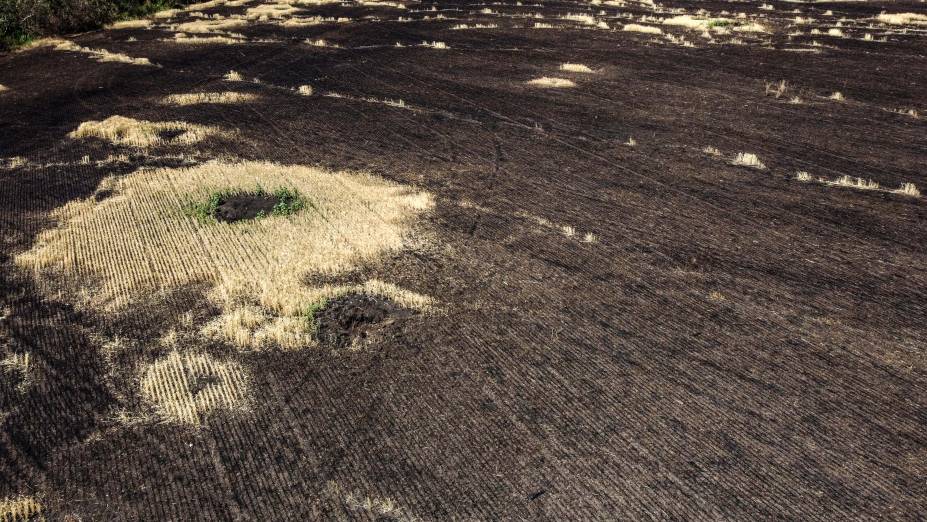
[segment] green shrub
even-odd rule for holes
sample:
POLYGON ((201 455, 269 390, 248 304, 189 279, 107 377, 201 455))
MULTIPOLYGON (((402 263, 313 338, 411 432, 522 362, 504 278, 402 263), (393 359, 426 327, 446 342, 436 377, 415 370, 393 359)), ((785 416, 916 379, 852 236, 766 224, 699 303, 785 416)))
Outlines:
POLYGON ((193 0, 0 0, 0 50, 16 47, 38 37, 86 31, 99 28, 108 23, 118 20, 143 17, 156 11, 192 3, 193 0))

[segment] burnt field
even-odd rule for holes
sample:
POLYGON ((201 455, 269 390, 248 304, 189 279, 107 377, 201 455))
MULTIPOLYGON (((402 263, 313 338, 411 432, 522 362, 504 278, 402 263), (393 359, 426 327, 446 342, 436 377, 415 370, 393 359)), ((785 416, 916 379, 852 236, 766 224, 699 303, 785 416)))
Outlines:
POLYGON ((927 203, 919 191, 927 187, 927 7, 921 2, 388 2, 217 0, 84 34, 37 42, 0 58, 0 520, 919 520, 927 510, 927 203))

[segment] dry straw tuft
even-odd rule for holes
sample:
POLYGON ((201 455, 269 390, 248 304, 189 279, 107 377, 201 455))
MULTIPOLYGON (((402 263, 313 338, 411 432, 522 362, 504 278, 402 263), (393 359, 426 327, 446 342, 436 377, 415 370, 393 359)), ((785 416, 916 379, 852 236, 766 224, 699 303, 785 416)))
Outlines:
POLYGON ((847 175, 845 175, 827 184, 866 190, 877 190, 881 187, 878 183, 870 179, 868 180, 858 177, 853 178, 847 175))
POLYGON ((170 105, 185 106, 203 104, 229 104, 244 103, 253 101, 257 98, 256 94, 227 91, 225 92, 214 92, 196 93, 176 94, 167 96, 162 99, 161 103, 170 105))
POLYGON ((196 20, 180 24, 175 27, 176 31, 184 33, 208 33, 225 31, 230 29, 242 27, 248 22, 242 19, 209 19, 207 20, 196 20))
POLYGON ((234 35, 230 33, 227 35, 203 36, 190 36, 185 33, 175 33, 173 42, 182 44, 201 45, 221 44, 226 45, 232 45, 244 43, 245 41, 244 37, 240 35, 234 35))
POLYGON ((761 170, 765 170, 766 166, 762 163, 756 154, 750 153, 742 153, 738 153, 732 160, 730 164, 753 168, 761 170))
POLYGON ((149 365, 143 370, 140 382, 141 397, 152 405, 164 420, 197 426, 203 423, 211 412, 218 410, 233 411, 243 411, 247 409, 249 387, 246 371, 236 362, 217 360, 206 354, 184 354, 175 351, 149 365))
POLYGON ((75 139, 89 137, 95 137, 107 140, 115 144, 143 148, 169 144, 192 144, 211 136, 222 135, 222 131, 216 127, 199 125, 180 121, 154 122, 119 116, 113 116, 102 121, 90 121, 82 123, 76 130, 71 132, 68 136, 75 139), (177 134, 170 137, 161 137, 165 134, 177 134))
POLYGON ((910 24, 923 25, 927 25, 927 14, 909 13, 895 13, 891 14, 887 13, 882 13, 876 17, 877 21, 888 24, 897 25, 906 25, 910 24))
POLYGON ((137 20, 128 20, 116 22, 109 26, 109 28, 114 29, 132 29, 147 28, 152 24, 151 20, 145 19, 139 19, 137 20))
POLYGON ((104 49, 93 49, 81 46, 69 41, 63 41, 55 46, 55 50, 78 52, 90 55, 100 62, 116 62, 137 65, 151 66, 155 65, 150 62, 148 58, 135 58, 119 53, 113 53, 104 49))
POLYGON ((9 497, 0 501, 0 522, 11 522, 44 521, 43 506, 34 497, 24 496, 18 496, 16 497, 9 497))
POLYGON ((657 27, 638 24, 626 24, 622 27, 624 31, 644 33, 647 34, 662 34, 663 31, 657 27))
POLYGON ((542 77, 528 81, 527 84, 535 87, 548 88, 570 88, 576 86, 575 82, 568 79, 552 77, 542 77))
POLYGON ((449 49, 449 46, 444 42, 435 41, 429 42, 424 40, 420 46, 427 47, 435 49, 449 49))
POLYGON ((252 20, 257 20, 266 21, 270 19, 276 19, 288 17, 293 15, 300 10, 296 7, 285 2, 277 3, 263 3, 255 7, 250 8, 246 10, 245 17, 252 20))
POLYGON ((573 63, 564 63, 560 65, 560 70, 569 72, 580 73, 594 73, 595 71, 587 66, 583 64, 573 63))
POLYGON ((785 95, 789 88, 788 84, 786 80, 781 80, 775 83, 765 82, 765 93, 767 96, 771 95, 778 99, 785 95))
POLYGON ((921 194, 918 188, 912 183, 903 183, 900 188, 894 191, 895 193, 908 196, 916 197, 920 197, 921 194))

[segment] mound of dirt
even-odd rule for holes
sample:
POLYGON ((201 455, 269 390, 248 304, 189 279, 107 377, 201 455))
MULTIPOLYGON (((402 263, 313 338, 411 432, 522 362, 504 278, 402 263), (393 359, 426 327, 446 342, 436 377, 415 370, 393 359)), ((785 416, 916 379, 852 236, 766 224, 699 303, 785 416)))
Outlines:
POLYGON ((399 306, 385 298, 366 294, 352 293, 331 300, 320 310, 314 316, 317 327, 317 338, 323 344, 339 348, 343 348, 352 344, 356 340, 365 338, 375 328, 384 326, 397 320, 412 316, 415 312, 399 306))
POLYGON ((273 195, 240 194, 225 198, 218 206, 215 213, 215 218, 221 221, 232 222, 249 219, 253 219, 261 215, 268 215, 272 213, 278 201, 273 195))

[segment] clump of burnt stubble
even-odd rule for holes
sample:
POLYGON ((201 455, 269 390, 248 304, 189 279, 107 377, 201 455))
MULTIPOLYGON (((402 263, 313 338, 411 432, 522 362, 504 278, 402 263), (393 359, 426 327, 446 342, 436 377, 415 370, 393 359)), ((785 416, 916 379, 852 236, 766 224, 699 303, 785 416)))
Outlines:
POLYGON ((402 307, 383 297, 360 293, 350 293, 328 301, 314 313, 313 320, 317 338, 321 344, 335 348, 345 348, 365 339, 374 330, 414 315, 414 311, 402 307))

